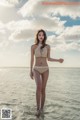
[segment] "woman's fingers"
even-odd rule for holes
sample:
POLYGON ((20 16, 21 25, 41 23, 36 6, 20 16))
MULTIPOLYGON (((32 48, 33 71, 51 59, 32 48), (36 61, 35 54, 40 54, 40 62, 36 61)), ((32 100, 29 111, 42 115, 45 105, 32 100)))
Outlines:
POLYGON ((62 64, 63 60, 63 59, 61 59, 60 61, 62 64))
POLYGON ((31 79, 33 79, 33 72, 31 72, 30 75, 31 79))
POLYGON ((61 58, 59 60, 60 64, 61 63, 65 60, 61 58))

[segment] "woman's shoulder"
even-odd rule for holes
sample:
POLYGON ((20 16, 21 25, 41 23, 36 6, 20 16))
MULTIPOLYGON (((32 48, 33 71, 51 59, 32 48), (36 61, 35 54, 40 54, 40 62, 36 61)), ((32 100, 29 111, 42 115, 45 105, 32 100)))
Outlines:
POLYGON ((36 46, 36 44, 32 44, 31 47, 33 50, 36 46))
POLYGON ((50 45, 48 44, 45 45, 49 48, 50 48, 50 45))

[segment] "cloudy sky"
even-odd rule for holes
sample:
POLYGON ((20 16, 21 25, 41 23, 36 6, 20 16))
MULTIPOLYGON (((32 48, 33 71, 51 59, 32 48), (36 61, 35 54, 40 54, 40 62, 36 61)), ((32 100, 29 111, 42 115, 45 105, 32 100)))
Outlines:
MULTIPOLYGON (((10 66, 23 67, 30 67, 30 48, 32 44, 34 44, 36 32, 40 29, 44 29, 46 31, 47 37, 47 45, 48 43, 51 47, 51 52, 50 54, 51 58, 57 58, 55 59, 63 58, 64 60, 64 62, 62 64, 57 62, 52 62, 48 61, 49 66, 52 67, 80 67, 80 5, 43 5, 42 2, 45 1, 56 1, 54 0, 0 0, 0 67, 10 66)), ((63 0, 65 2, 69 1, 69 0, 63 0)), ((70 0, 70 3, 71 2, 75 1, 74 0, 70 0)), ((80 0, 76 0, 76 2, 80 2, 80 0)), ((60 1, 62 1, 61 0, 57 0, 60 1)))

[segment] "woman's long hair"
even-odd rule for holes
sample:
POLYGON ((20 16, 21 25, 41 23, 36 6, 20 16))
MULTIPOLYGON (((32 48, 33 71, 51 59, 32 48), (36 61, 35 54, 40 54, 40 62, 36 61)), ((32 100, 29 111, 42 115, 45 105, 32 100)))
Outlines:
POLYGON ((37 30, 39 31, 37 32, 35 40, 35 44, 38 45, 39 41, 38 36, 39 32, 43 32, 44 36, 44 41, 43 39, 41 49, 45 47, 46 45, 47 36, 45 31, 43 29, 39 29, 41 30, 37 30))

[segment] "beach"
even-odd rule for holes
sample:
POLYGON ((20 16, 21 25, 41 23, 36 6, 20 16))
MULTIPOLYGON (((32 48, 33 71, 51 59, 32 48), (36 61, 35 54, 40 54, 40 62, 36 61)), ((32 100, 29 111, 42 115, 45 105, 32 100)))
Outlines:
MULTIPOLYGON (((44 109, 44 120, 80 120, 80 68, 54 68, 54 67, 49 69, 49 77, 47 82, 46 91, 46 99, 44 109)), ((12 109, 12 120, 36 120, 35 111, 36 113, 36 95, 35 97, 36 91, 36 87, 35 80, 32 80, 29 75, 29 68, 23 67, 19 68, 16 67, 12 68, 0 68, 0 111, 2 107, 7 107, 12 109)))

